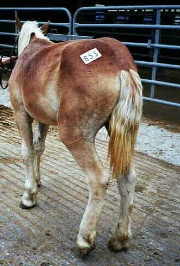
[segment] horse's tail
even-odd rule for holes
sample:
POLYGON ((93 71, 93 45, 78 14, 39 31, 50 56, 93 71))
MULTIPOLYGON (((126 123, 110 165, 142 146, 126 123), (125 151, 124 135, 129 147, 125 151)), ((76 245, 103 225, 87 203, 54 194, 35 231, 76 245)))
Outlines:
POLYGON ((142 112, 142 86, 140 78, 137 72, 131 69, 128 71, 122 70, 120 73, 120 93, 118 102, 111 114, 111 117, 109 123, 110 137, 109 144, 108 155, 110 159, 110 167, 112 171, 112 176, 116 178, 120 174, 124 174, 127 172, 131 162, 133 158, 136 140, 138 128, 139 128, 142 112))

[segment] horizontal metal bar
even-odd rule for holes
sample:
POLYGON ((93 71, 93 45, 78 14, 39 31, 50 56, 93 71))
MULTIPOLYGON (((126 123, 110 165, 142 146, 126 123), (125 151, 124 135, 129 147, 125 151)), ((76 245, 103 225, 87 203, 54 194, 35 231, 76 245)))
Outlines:
POLYGON ((180 107, 180 103, 177 103, 169 101, 162 100, 153 98, 145 97, 143 97, 143 99, 149 101, 153 102, 167 105, 176 107, 180 107))
POLYGON ((145 79, 141 79, 142 82, 156 85, 161 85, 170 87, 174 87, 180 89, 180 85, 175 83, 166 82, 154 80, 145 79))
MULTIPOLYGON (((50 22, 50 25, 55 26, 63 26, 68 27, 72 24, 68 23, 60 23, 54 22, 50 22)), ((47 21, 45 22, 37 22, 41 24, 47 23, 47 21)))
MULTIPOLYGON (((68 27, 72 24, 69 22, 68 24, 68 22, 66 23, 62 23, 50 22, 50 25, 55 26, 61 26, 68 27)), ((47 21, 38 21, 38 24, 43 24, 47 23, 47 21)), ((4 34, 9 34, 9 32, 0 32, 0 34, 6 33, 4 34)), ((0 24, 2 22, 0 19, 0 24)), ((14 19, 12 22, 14 23, 14 19)), ((22 22, 24 22, 23 20, 22 22)))
POLYGON ((13 45, 1 44, 0 43, 0 47, 5 48, 9 48, 13 49, 15 47, 13 45))
POLYGON ((58 34, 48 33, 47 36, 51 41, 67 41, 71 40, 84 39, 91 39, 94 37, 90 36, 82 36, 67 34, 58 34))
POLYGON ((140 5, 138 6, 134 5, 128 6, 128 5, 126 6, 106 6, 90 7, 83 7, 79 8, 75 13, 75 17, 76 15, 76 14, 82 11, 95 10, 99 11, 100 10, 136 10, 141 9, 146 10, 151 9, 155 10, 160 9, 180 9, 180 5, 140 5))
MULTIPOLYGON (((150 47, 154 48, 158 48, 173 49, 180 50, 180 46, 175 45, 171 45, 159 44, 150 44, 150 47)), ((180 28, 179 29, 180 31, 180 28)))
POLYGON ((11 36, 17 36, 17 34, 16 33, 6 32, 0 32, 0 35, 11 36))
POLYGON ((154 24, 120 24, 116 23, 112 24, 100 23, 90 23, 86 24, 82 23, 83 24, 77 23, 75 23, 74 26, 77 27, 85 28, 86 27, 99 28, 103 27, 108 28, 127 28, 148 29, 167 29, 180 30, 180 26, 172 25, 154 24))
MULTIPOLYGON (((5 23, 14 23, 14 20, 1 20, 0 18, 0 22, 5 23)), ((1 11, 1 7, 0 9, 1 11)))
POLYGON ((13 10, 20 11, 33 11, 31 10, 36 11, 34 10, 41 11, 64 11, 71 15, 70 11, 67 8, 63 7, 1 7, 0 10, 3 11, 15 11, 13 10))
POLYGON ((144 43, 128 42, 121 42, 124 43, 126 45, 135 47, 139 47, 152 48, 158 48, 173 49, 180 50, 180 46, 176 45, 172 45, 160 44, 144 43))
POLYGON ((180 65, 167 64, 163 63, 151 62, 143 61, 135 60, 136 64, 138 65, 154 67, 162 67, 166 68, 179 69, 180 71, 180 65))

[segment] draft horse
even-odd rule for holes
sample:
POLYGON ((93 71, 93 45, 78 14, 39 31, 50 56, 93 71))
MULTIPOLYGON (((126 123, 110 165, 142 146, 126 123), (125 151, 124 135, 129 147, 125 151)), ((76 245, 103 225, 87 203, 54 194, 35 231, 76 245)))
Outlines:
POLYGON ((49 125, 57 125, 60 141, 64 143, 84 172, 87 178, 89 193, 89 199, 83 217, 81 221, 77 238, 77 244, 81 255, 86 255, 94 248, 97 234, 97 226, 103 206, 105 194, 110 180, 96 151, 95 144, 95 135, 105 125, 109 135, 108 158, 112 177, 117 180, 119 192, 121 197, 120 206, 120 216, 115 230, 109 241, 108 246, 111 250, 118 251, 128 248, 131 237, 131 225, 130 216, 133 204, 133 198, 135 183, 135 174, 133 162, 136 139, 142 115, 142 85, 136 65, 128 48, 118 40, 108 37, 86 40, 73 40, 64 42, 54 43, 48 39, 45 33, 49 23, 39 27, 37 21, 28 21, 22 24, 17 17, 19 29, 18 48, 18 58, 9 81, 10 96, 15 120, 22 139, 22 155, 26 168, 25 189, 20 206, 24 208, 30 208, 36 205, 38 188, 40 184, 40 159, 45 147, 45 140, 49 125), (34 119, 38 124, 37 132, 33 137, 32 123, 34 119))

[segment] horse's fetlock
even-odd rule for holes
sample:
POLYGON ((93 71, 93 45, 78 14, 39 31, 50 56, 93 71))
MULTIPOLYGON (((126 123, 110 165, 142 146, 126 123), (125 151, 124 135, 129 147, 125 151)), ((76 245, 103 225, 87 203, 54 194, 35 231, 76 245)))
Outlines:
POLYGON ((95 231, 93 231, 93 232, 85 234, 84 238, 88 243, 93 244, 97 236, 97 232, 95 231))
POLYGON ((36 180, 33 185, 28 183, 25 183, 25 188, 28 193, 32 194, 36 194, 37 192, 37 187, 36 180))
POLYGON ((117 237, 120 242, 127 242, 131 239, 131 235, 126 232, 121 232, 119 233, 120 232, 116 233, 117 237))
POLYGON ((91 250, 95 248, 95 241, 97 236, 97 232, 95 231, 91 232, 85 232, 82 234, 78 234, 77 241, 77 243, 78 247, 82 250, 87 249, 91 250))
POLYGON ((25 161, 27 161, 33 159, 35 154, 34 149, 28 149, 22 146, 22 156, 25 161))

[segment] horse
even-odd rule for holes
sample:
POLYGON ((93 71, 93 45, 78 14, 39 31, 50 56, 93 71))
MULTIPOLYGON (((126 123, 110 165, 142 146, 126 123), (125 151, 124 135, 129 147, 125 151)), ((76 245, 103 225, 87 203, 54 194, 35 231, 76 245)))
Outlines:
POLYGON ((120 195, 120 215, 113 233, 108 242, 109 249, 115 251, 121 251, 129 248, 132 236, 131 229, 131 215, 136 176, 134 164, 134 158, 136 139, 142 116, 142 108, 143 104, 142 95, 143 88, 136 64, 128 48, 119 40, 109 37, 102 37, 95 39, 81 39, 55 43, 48 39, 47 31, 50 21, 39 27, 38 21, 27 21, 23 23, 17 17, 18 33, 18 57, 9 80, 10 99, 16 124, 21 137, 21 144, 22 156, 26 170, 25 185, 24 193, 21 198, 20 207, 28 209, 34 207, 37 203, 37 192, 41 183, 40 176, 40 161, 45 148, 45 141, 49 126, 53 125, 57 126, 60 141, 64 144, 84 172, 89 192, 88 202, 78 229, 76 245, 82 257, 88 254, 94 249, 97 235, 97 227, 103 208, 107 189, 111 178, 116 181, 120 195), (109 137, 107 157, 109 164, 109 174, 107 175, 101 159, 97 153, 95 145, 96 134, 103 126, 106 130, 109 137), (37 132, 33 133, 33 121, 37 122, 37 132))

